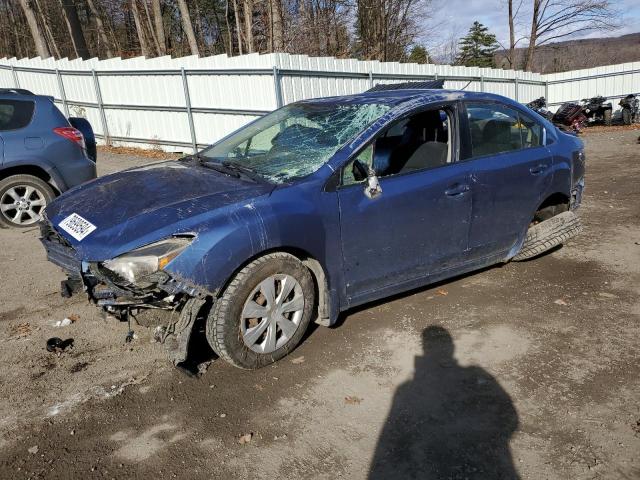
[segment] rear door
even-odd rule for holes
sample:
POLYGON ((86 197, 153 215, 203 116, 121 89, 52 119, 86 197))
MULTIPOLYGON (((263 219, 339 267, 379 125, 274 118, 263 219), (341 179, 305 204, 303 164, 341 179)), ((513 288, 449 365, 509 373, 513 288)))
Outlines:
POLYGON ((470 169, 472 192, 472 211, 469 241, 470 257, 476 259, 508 252, 516 243, 532 219, 531 214, 535 211, 551 182, 552 156, 549 150, 544 144, 544 127, 532 118, 503 104, 486 102, 466 102, 467 131, 470 141, 470 158, 466 159, 470 169))

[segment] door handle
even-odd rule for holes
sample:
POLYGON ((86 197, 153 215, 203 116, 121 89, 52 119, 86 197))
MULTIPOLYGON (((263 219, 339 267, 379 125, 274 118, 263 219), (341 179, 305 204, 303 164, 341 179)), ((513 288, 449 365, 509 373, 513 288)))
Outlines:
POLYGON ((469 185, 465 184, 455 184, 451 186, 446 190, 445 191, 445 195, 449 196, 450 197, 457 197, 462 195, 469 191, 469 185))
POLYGON ((538 175, 544 172, 548 167, 548 166, 544 164, 540 164, 530 168, 529 170, 532 175, 538 175))

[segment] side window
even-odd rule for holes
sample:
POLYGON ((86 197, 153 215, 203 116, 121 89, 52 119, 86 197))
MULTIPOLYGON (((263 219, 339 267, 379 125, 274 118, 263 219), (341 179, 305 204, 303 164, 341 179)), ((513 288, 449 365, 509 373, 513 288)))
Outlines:
POLYGON ((476 157, 521 149, 523 145, 521 131, 522 127, 518 113, 510 108, 496 104, 467 103, 467 110, 472 146, 472 155, 476 157))
MULTIPOLYGON (((396 123, 380 134, 372 144, 360 153, 357 159, 366 164, 373 167, 378 177, 382 177, 439 167, 452 162, 452 133, 451 124, 452 112, 447 109, 434 109, 419 113, 396 123)), ((343 170, 343 185, 348 185, 357 182, 353 177, 353 162, 349 162, 343 170)))
POLYGON ((30 123, 34 110, 34 102, 21 100, 0 100, 0 131, 18 130, 25 127, 30 123))
POLYGON ((519 115, 522 143, 524 148, 531 148, 541 146, 543 137, 542 130, 543 127, 538 123, 531 119, 523 115, 519 115))

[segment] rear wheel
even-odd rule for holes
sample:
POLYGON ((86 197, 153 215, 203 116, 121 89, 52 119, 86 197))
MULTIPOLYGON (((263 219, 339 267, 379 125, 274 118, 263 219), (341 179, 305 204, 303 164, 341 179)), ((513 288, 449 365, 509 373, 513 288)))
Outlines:
POLYGON ((578 216, 572 211, 566 211, 531 226, 528 230, 522 247, 520 251, 513 259, 515 261, 527 260, 535 257, 565 242, 569 239, 579 234, 582 230, 582 225, 578 216))
POLYGON ((623 123, 626 125, 631 125, 632 121, 632 115, 630 110, 626 108, 625 107, 622 111, 622 115, 623 123))
POLYGON ((610 126, 612 123, 612 110, 605 110, 603 115, 604 117, 604 122, 606 126, 610 126))
POLYGON ((232 280, 220 298, 216 301, 207 321, 206 334, 211 347, 221 357, 236 367, 248 369, 256 369, 272 363, 287 355, 299 343, 309 324, 315 304, 315 290, 311 273, 295 256, 282 252, 278 252, 266 255, 248 264, 232 280))
POLYGON ((7 228, 24 228, 32 226, 39 220, 46 205, 52 201, 55 196, 53 189, 45 182, 37 177, 29 175, 13 175, 0 181, 0 227, 7 228))

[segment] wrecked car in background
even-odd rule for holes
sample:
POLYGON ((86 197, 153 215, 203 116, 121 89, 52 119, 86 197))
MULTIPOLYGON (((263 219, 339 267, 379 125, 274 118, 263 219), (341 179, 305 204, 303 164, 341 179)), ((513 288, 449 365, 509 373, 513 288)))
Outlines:
POLYGON ((342 310, 500 262, 530 258, 575 235, 581 227, 574 210, 579 206, 584 182, 584 156, 582 142, 510 99, 491 94, 416 88, 409 84, 384 87, 358 95, 310 100, 290 104, 255 121, 193 156, 113 174, 74 189, 49 205, 40 229, 48 258, 68 272, 62 287, 64 296, 83 293, 102 308, 124 320, 131 316, 153 314, 163 326, 174 364, 186 359, 188 341, 196 316, 206 317, 206 336, 215 353, 240 368, 258 368, 281 359, 298 344, 312 319, 323 326, 333 325, 342 310))

